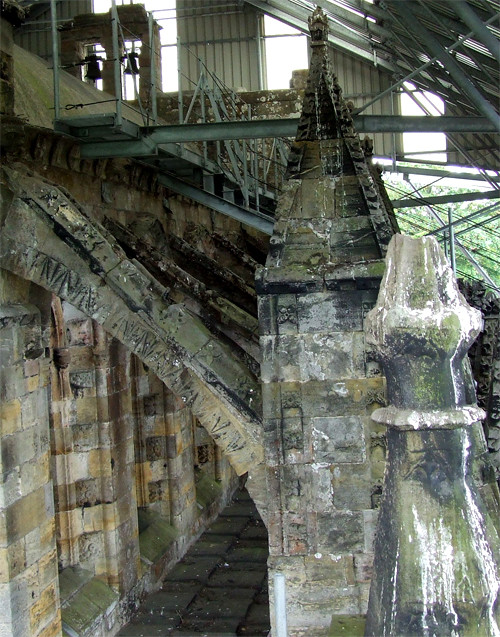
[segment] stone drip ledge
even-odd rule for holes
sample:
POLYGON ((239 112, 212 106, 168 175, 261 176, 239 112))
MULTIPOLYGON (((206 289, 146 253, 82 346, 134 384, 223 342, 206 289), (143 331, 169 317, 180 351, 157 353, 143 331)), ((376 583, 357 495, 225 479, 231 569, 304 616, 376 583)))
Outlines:
POLYGON ((455 429, 470 426, 484 419, 486 415, 483 410, 475 406, 466 406, 461 408, 445 410, 422 411, 409 409, 401 409, 391 405, 391 406, 380 408, 371 413, 371 417, 375 422, 383 424, 396 429, 410 431, 414 430, 455 429))
POLYGON ((169 554, 174 560, 175 547, 175 543, 179 535, 178 531, 172 527, 164 517, 147 510, 143 511, 139 508, 138 512, 139 528, 139 541, 141 561, 145 564, 146 569, 150 567, 163 558, 168 559, 169 554))
POLYGON ((103 582, 84 569, 76 566, 64 569, 60 574, 59 579, 61 599, 61 614, 64 637, 94 637, 101 634, 107 634, 116 620, 113 616, 119 609, 119 595, 103 582))

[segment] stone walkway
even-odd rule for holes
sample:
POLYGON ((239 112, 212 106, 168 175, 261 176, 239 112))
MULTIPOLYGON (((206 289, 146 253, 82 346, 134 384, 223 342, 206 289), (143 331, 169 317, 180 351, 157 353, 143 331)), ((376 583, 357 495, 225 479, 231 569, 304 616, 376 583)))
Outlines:
POLYGON ((268 554, 267 531, 246 490, 236 492, 233 501, 166 577, 160 590, 147 598, 131 621, 119 633, 120 637, 192 636, 231 637, 238 636, 267 637, 270 630, 267 579, 267 560, 268 554))

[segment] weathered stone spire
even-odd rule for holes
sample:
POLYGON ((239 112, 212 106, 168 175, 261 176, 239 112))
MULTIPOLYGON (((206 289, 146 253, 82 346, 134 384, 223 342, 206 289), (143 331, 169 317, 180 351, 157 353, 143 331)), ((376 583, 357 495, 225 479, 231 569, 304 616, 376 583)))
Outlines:
POLYGON ((468 306, 458 289, 452 273, 434 238, 414 239, 396 234, 389 247, 386 271, 377 303, 366 319, 367 338, 375 344, 385 369, 390 406, 373 412, 372 418, 389 427, 387 435, 388 455, 383 497, 376 534, 374 569, 365 635, 371 637, 408 635, 426 637, 434 635, 467 636, 484 635, 500 637, 500 578, 499 574, 500 540, 494 521, 489 515, 471 473, 474 442, 472 427, 484 413, 469 401, 463 363, 464 355, 481 329, 481 313, 468 306))
POLYGON ((311 57, 308 79, 304 95, 301 118, 298 126, 297 141, 327 139, 337 139, 340 135, 339 119, 337 113, 341 91, 332 74, 330 67, 328 53, 328 25, 327 18, 319 6, 309 18, 311 57))
POLYGON ((380 478, 379 462, 371 453, 372 424, 369 416, 375 405, 383 403, 383 381, 364 347, 363 316, 374 304, 384 267, 382 257, 393 230, 388 210, 384 206, 338 86, 329 69, 326 16, 318 8, 311 18, 311 67, 298 134, 291 151, 288 168, 288 180, 278 204, 275 225, 266 266, 257 275, 262 361, 261 370, 267 487, 269 495, 270 582, 274 573, 285 575, 288 635, 326 634, 335 615, 332 635, 344 632, 344 622, 357 622, 366 611, 367 575, 370 559, 373 514, 371 496, 380 478))
POLYGON ((269 267, 276 265, 297 269, 305 265, 324 266, 371 261, 382 258, 390 238, 397 229, 395 218, 387 198, 382 197, 362 147, 359 137, 354 128, 350 109, 342 96, 342 91, 330 69, 327 35, 328 31, 327 18, 318 7, 309 20, 311 32, 311 62, 296 139, 291 148, 287 170, 288 180, 277 208, 275 225, 268 262, 269 267))

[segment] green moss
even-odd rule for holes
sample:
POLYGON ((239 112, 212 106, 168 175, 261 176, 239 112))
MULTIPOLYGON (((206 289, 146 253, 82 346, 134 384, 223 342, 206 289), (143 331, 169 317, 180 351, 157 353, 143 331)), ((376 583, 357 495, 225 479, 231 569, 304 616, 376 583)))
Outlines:
POLYGON ((196 499, 198 504, 204 508, 216 501, 220 496, 222 492, 221 486, 204 472, 200 471, 196 477, 196 499))
POLYGON ((333 617, 330 627, 329 637, 363 637, 365 629, 366 617, 362 615, 337 615, 333 617))
POLYGON ((152 563, 156 562, 166 553, 168 549, 178 537, 178 532, 161 516, 148 513, 142 512, 142 530, 139 536, 140 557, 152 563), (149 523, 145 529, 144 526, 148 521, 149 523))
POLYGON ((96 578, 88 579, 89 573, 77 567, 71 567, 64 570, 60 575, 61 597, 65 594, 69 601, 62 605, 61 614, 64 635, 83 634, 91 630, 93 632, 100 618, 117 602, 119 597, 117 593, 102 581, 96 578))

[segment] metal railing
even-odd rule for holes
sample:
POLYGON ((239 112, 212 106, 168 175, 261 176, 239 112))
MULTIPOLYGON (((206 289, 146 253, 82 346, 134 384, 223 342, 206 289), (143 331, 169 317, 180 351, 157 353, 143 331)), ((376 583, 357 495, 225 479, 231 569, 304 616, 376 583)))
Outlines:
MULTIPOLYGON (((180 144, 179 156, 188 156, 187 150, 195 149, 202 158, 202 167, 209 173, 216 171, 224 177, 225 187, 222 195, 229 200, 235 200, 245 208, 257 210, 268 208, 277 198, 283 184, 290 142, 284 138, 267 138, 266 139, 232 140, 180 144)), ((137 76, 133 75, 134 102, 124 99, 124 73, 127 60, 127 43, 142 39, 121 23, 116 0, 112 0, 110 15, 112 38, 112 59, 106 59, 113 64, 114 100, 103 99, 102 103, 114 103, 114 127, 118 129, 124 124, 124 112, 138 114, 143 125, 150 128, 158 123, 158 98, 155 56, 159 55, 154 42, 155 33, 153 13, 148 11, 149 43, 142 42, 141 47, 149 47, 151 69, 149 86, 138 91, 137 76), (142 103, 141 94, 147 96, 147 103, 142 103)), ((179 65, 178 117, 180 124, 240 121, 249 121, 256 118, 251 105, 245 102, 239 94, 225 85, 207 66, 203 60, 187 49, 188 54, 196 58, 199 71, 199 80, 195 83, 184 75, 179 65), (185 95, 181 89, 182 79, 186 79, 193 84, 193 93, 186 110, 185 95)), ((53 49, 54 102, 55 120, 60 120, 61 114, 60 95, 60 65, 56 10, 56 0, 51 0, 51 14, 53 49)), ((99 102, 90 104, 68 105, 65 108, 90 106, 99 102)), ((64 121, 71 120, 65 116, 64 121)))

